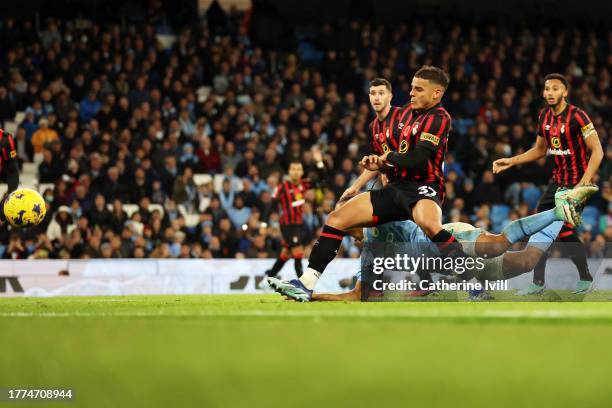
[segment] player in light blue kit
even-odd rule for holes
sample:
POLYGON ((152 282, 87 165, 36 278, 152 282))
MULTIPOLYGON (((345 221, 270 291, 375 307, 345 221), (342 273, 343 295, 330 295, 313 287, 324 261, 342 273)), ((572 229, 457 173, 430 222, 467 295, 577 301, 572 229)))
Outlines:
MULTIPOLYGON (((489 257, 485 261, 485 268, 479 272, 476 278, 493 280, 509 278, 530 271, 547 248, 551 245, 564 222, 568 222, 574 225, 580 224, 581 219, 574 208, 583 204, 598 188, 590 186, 582 186, 571 190, 560 190, 557 194, 557 205, 554 209, 517 220, 512 222, 505 227, 501 234, 493 234, 465 223, 457 223, 445 224, 443 227, 454 235, 463 248, 464 253, 471 257, 489 257), (524 251, 516 252, 506 252, 513 244, 531 235, 530 243, 524 251)), ((356 285, 352 292, 341 294, 318 294, 313 297, 312 291, 302 288, 298 281, 285 282, 277 279, 269 278, 270 286, 283 295, 298 301, 321 300, 359 300, 361 296, 361 284, 356 285)), ((415 224, 409 221, 403 221, 367 230, 369 236, 378 240, 392 236, 414 245, 421 243, 433 249, 431 242, 415 224)), ((362 265, 367 265, 370 254, 366 252, 362 265)))

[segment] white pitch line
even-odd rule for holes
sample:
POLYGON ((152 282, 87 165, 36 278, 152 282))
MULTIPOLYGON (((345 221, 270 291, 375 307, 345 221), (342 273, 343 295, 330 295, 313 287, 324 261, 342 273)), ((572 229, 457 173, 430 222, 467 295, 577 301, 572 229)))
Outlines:
POLYGON ((354 310, 349 312, 337 311, 288 310, 284 311, 251 310, 226 312, 222 311, 211 311, 167 313, 163 311, 102 313, 80 312, 0 312, 0 317, 48 317, 52 318, 83 317, 309 317, 316 318, 320 317, 363 318, 404 318, 433 319, 437 318, 444 319, 478 318, 489 319, 514 319, 518 318, 535 319, 563 319, 567 318, 578 319, 607 318, 612 320, 612 316, 609 312, 553 310, 542 309, 538 310, 520 311, 504 310, 476 312, 471 314, 415 311, 364 311, 354 310))

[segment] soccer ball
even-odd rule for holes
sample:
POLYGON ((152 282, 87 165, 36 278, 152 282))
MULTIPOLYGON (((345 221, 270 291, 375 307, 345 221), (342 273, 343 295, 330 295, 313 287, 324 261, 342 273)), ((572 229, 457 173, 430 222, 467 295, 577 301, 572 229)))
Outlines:
POLYGON ((15 227, 24 228, 34 226, 40 224, 44 218, 46 213, 46 208, 44 199, 37 191, 26 188, 19 188, 10 194, 5 201, 4 206, 4 214, 10 224, 15 227))

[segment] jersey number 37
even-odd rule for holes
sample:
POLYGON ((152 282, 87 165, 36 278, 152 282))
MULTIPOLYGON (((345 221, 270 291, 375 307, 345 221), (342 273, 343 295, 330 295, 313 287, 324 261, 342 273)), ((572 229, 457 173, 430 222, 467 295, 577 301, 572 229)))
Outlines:
POLYGON ((421 186, 418 188, 418 192, 421 196, 422 195, 429 197, 433 197, 436 196, 436 192, 432 187, 428 186, 421 186))

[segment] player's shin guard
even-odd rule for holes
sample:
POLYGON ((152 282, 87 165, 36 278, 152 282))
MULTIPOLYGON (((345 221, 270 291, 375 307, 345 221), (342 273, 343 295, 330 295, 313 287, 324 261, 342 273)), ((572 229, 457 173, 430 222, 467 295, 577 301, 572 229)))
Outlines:
POLYGON ((510 223, 503 229, 502 233, 511 244, 513 244, 521 240, 526 237, 530 236, 546 227, 557 220, 557 217, 554 209, 546 211, 516 220, 510 223))
POLYGON ((327 266, 336 256, 342 240, 345 235, 345 232, 326 225, 325 225, 319 239, 315 242, 310 255, 308 268, 313 269, 321 274, 327 266))
POLYGON ((567 254, 578 269, 580 280, 587 281, 592 281, 593 279, 588 270, 587 257, 586 250, 581 240, 578 238, 575 230, 570 228, 565 224, 559 235, 559 240, 565 244, 564 249, 566 248, 567 254))

